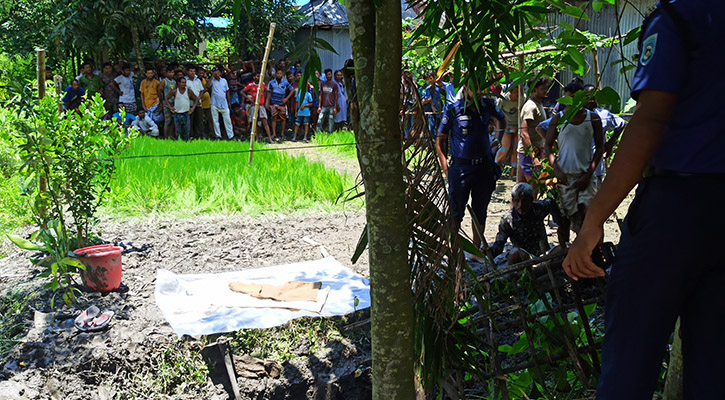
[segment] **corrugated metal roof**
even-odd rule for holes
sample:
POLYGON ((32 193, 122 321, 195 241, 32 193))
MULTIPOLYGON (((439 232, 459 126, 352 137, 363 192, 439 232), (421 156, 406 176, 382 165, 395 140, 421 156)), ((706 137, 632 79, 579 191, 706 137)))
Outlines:
MULTIPOLYGON (((303 27, 319 26, 330 27, 335 27, 340 28, 349 26, 346 8, 336 0, 311 0, 310 2, 300 7, 299 11, 305 15, 306 19, 303 23, 303 27)), ((418 13, 414 8, 409 6, 406 0, 401 1, 402 19, 414 18, 418 18, 418 13)))
POLYGON ((341 27, 348 27, 349 24, 345 7, 337 1, 333 0, 313 0, 308 3, 300 7, 300 11, 308 18, 303 23, 304 27, 318 26, 341 27))

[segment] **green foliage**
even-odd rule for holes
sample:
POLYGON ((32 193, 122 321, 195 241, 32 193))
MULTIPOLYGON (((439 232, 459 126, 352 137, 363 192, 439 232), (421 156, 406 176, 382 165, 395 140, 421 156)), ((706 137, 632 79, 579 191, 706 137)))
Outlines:
POLYGON ((327 168, 322 163, 311 163, 302 157, 291 157, 283 151, 271 146, 255 145, 253 164, 248 164, 249 143, 197 141, 187 142, 165 141, 139 136, 122 156, 127 157, 144 157, 150 155, 169 155, 166 157, 121 159, 116 162, 118 178, 111 185, 112 193, 108 211, 126 215, 141 215, 151 213, 172 213, 186 216, 217 212, 241 212, 250 214, 284 212, 306 209, 330 209, 343 206, 335 204, 340 194, 353 185, 352 179, 327 168), (206 155, 187 157, 182 155, 211 153, 206 155))
POLYGON ((22 92, 25 85, 31 82, 36 78, 35 59, 32 54, 23 55, 19 54, 12 55, 7 53, 0 53, 0 103, 4 103, 9 101, 17 94, 22 92))
POLYGON ((135 398, 167 398, 172 394, 176 398, 185 398, 190 393, 200 393, 206 385, 209 372, 206 364, 203 360, 199 343, 190 343, 176 340, 171 346, 161 348, 152 352, 148 356, 149 363, 142 363, 132 372, 129 380, 124 380, 124 385, 128 386, 128 390, 139 395, 135 398))
POLYGON ((11 123, 13 141, 22 164, 18 172, 21 179, 23 193, 28 197, 33 217, 39 228, 28 240, 15 236, 9 238, 21 249, 48 252, 51 257, 32 261, 48 269, 37 277, 52 277, 45 287, 55 292, 61 288, 66 289, 63 299, 68 305, 74 301, 73 276, 85 267, 76 259, 71 257, 71 246, 84 247, 89 237, 89 228, 96 220, 96 211, 102 201, 114 172, 114 163, 103 159, 116 156, 126 147, 133 134, 129 137, 116 122, 102 120, 105 113, 100 95, 82 104, 78 111, 60 115, 58 109, 58 99, 52 93, 35 103, 29 111, 22 111, 11 123), (68 232, 68 216, 72 217, 75 233, 72 239, 68 232), (38 182, 42 180, 45 184, 44 190, 38 182))
POLYGON ((206 58, 215 63, 221 62, 225 64, 229 62, 229 58, 236 52, 230 40, 226 38, 218 38, 220 39, 208 41, 207 46, 206 54, 206 58))
MULTIPOLYGON (((22 180, 19 174, 21 161, 14 145, 13 127, 18 116, 15 110, 0 107, 0 124, 3 128, 0 132, 0 237, 5 237, 6 234, 31 221, 31 213, 26 203, 26 198, 21 190, 22 180)), ((0 254, 0 258, 4 255, 0 254)))
POLYGON ((354 133, 350 131, 336 131, 330 134, 320 133, 315 134, 312 141, 315 145, 324 146, 329 146, 320 148, 321 150, 339 155, 350 159, 357 160, 357 147, 354 133))
POLYGON ((237 332, 230 344, 233 352, 237 354, 247 354, 260 359, 282 362, 304 355, 316 353, 333 341, 340 340, 344 337, 355 340, 367 340, 362 337, 358 337, 352 332, 343 334, 341 330, 346 322, 346 318, 303 318, 291 321, 284 326, 267 329, 245 329, 237 332))
MULTIPOLYGON (((268 36, 270 23, 276 23, 276 28, 274 33, 273 50, 286 52, 294 48, 294 39, 297 31, 300 27, 302 22, 302 15, 294 9, 295 1, 291 0, 258 0, 253 2, 247 2, 246 13, 246 18, 238 18, 238 26, 234 25, 234 38, 233 42, 242 59, 262 59, 268 36)), ((235 10, 239 3, 235 1, 235 10)))
POLYGON ((27 315, 28 305, 29 301, 33 298, 33 294, 28 294, 20 290, 14 290, 0 297, 0 363, 4 363, 5 357, 20 340, 29 327, 28 322, 30 319, 27 315))

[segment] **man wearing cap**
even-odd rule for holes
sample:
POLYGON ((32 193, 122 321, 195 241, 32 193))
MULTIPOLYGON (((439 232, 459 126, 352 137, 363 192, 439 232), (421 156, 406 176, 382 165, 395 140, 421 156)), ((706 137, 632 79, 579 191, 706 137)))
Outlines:
POLYGON ((226 79, 221 77, 221 70, 216 66, 212 71, 212 78, 208 80, 205 89, 210 91, 211 99, 211 110, 214 132, 217 139, 222 139, 219 123, 219 114, 222 115, 223 120, 227 137, 231 140, 234 136, 231 120, 230 109, 231 109, 230 100, 229 87, 226 79))
MULTIPOLYGON (((488 129, 491 118, 497 119, 500 124, 499 129, 505 129, 506 125, 505 115, 495 104, 493 100, 488 98, 480 98, 478 106, 474 103, 478 97, 472 89, 464 86, 456 100, 444 113, 436 138, 436 150, 444 172, 449 182, 449 195, 452 211, 456 226, 460 226, 469 197, 476 219, 483 229, 485 225, 488 204, 495 187, 496 178, 493 158, 491 153, 488 129), (451 157, 449 162, 447 156, 449 134, 451 138, 451 157)), ((474 225, 473 232, 474 245, 480 246, 481 239, 474 225)))

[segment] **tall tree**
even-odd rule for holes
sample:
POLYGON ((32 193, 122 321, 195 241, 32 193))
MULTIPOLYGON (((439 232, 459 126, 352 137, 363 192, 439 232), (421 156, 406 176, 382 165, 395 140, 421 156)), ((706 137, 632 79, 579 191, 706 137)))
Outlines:
POLYGON ((373 399, 415 399, 413 375, 415 355, 413 336, 413 300, 407 252, 410 235, 406 213, 405 185, 403 178, 401 135, 398 119, 402 49, 401 6, 399 1, 348 0, 346 4, 354 59, 358 102, 360 106, 359 126, 355 127, 356 141, 361 144, 358 155, 365 187, 368 230, 372 305, 371 314, 373 358, 373 399))

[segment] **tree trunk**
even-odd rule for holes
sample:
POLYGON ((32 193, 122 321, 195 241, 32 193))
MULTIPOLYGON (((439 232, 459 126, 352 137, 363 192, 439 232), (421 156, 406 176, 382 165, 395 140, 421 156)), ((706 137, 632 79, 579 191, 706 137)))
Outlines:
MULTIPOLYGON (((145 68, 141 51, 141 46, 139 36, 138 27, 135 25, 131 25, 132 40, 133 42, 134 50, 136 54, 137 62, 139 70, 140 77, 143 77, 145 72, 144 70, 145 68)), ((141 79, 143 78, 138 78, 141 79)))
POLYGON ((682 380, 683 364, 680 333, 680 320, 678 317, 674 332, 674 337, 667 372, 663 394, 664 400, 683 400, 683 384, 682 380))
POLYGON ((359 126, 354 129, 359 146, 359 159, 366 195, 372 304, 371 317, 373 357, 373 399, 415 400, 414 373, 415 352, 413 338, 413 300, 408 262, 408 243, 410 235, 405 206, 405 184, 403 179, 402 140, 398 119, 402 45, 401 6, 398 1, 383 1, 381 6, 376 8, 373 0, 348 0, 346 4, 350 23, 350 32, 355 63, 357 98, 360 109, 359 126))

